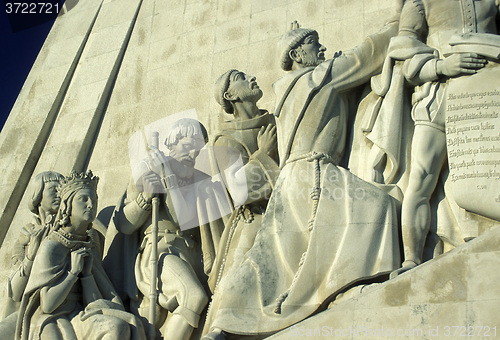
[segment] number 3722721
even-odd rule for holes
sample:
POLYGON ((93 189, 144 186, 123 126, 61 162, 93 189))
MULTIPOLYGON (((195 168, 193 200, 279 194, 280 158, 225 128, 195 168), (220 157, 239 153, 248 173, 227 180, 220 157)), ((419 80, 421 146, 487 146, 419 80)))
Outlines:
POLYGON ((492 327, 488 326, 444 326, 444 336, 449 337, 449 336, 454 337, 473 337, 477 336, 482 337, 490 337, 488 336, 496 337, 497 333, 496 326, 492 327))
POLYGON ((9 14, 55 14, 59 13, 60 8, 57 2, 53 3, 49 2, 5 2, 6 13, 9 14))

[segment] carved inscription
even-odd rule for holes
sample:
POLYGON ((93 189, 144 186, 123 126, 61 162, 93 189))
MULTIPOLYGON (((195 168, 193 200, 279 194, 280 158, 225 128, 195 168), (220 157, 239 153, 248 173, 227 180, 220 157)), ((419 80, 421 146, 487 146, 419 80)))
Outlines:
MULTIPOLYGON (((446 136, 450 176, 449 180, 453 183, 453 191, 460 196, 462 192, 468 192, 469 199, 478 202, 471 204, 480 206, 478 213, 483 210, 500 209, 500 86, 497 90, 496 82, 491 80, 491 75, 484 72, 483 75, 478 74, 472 77, 464 77, 450 81, 446 101, 446 136)), ((493 73, 498 75, 500 73, 496 67, 493 73)), ((468 205, 465 208, 474 212, 468 205)))
POLYGON ((496 126, 494 122, 499 116, 498 110, 500 103, 490 99, 494 96, 500 96, 500 90, 490 92, 474 93, 448 94, 448 100, 446 126, 447 141, 450 170, 456 170, 450 179, 454 182, 469 178, 500 178, 500 131, 496 126), (479 98, 484 103, 466 104, 453 104, 454 100, 479 98))

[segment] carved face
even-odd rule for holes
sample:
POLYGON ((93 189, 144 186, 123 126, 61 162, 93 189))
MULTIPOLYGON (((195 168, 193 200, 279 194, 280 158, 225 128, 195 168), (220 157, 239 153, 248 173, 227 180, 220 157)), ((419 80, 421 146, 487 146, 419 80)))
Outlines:
POLYGON ((295 49, 291 51, 292 55, 292 59, 296 61, 300 64, 304 66, 316 66, 325 60, 324 52, 326 51, 326 47, 319 43, 318 37, 314 34, 310 34, 304 38, 301 45, 295 49))
POLYGON ((254 76, 248 75, 240 71, 236 71, 231 73, 230 79, 230 83, 225 95, 228 100, 233 100, 250 101, 255 103, 262 97, 263 93, 259 87, 254 76))
POLYGON ((205 143, 203 139, 198 136, 190 136, 179 139, 177 144, 171 146, 169 155, 180 163, 187 167, 194 168, 196 158, 203 147, 205 143))
POLYGON ((95 219, 97 210, 97 196, 94 190, 88 188, 84 188, 79 190, 74 196, 72 201, 71 220, 71 225, 88 225, 95 219))
POLYGON ((60 199, 57 194, 57 188, 59 184, 57 181, 50 181, 45 183, 41 200, 40 205, 43 211, 53 214, 57 213, 60 203, 60 199))

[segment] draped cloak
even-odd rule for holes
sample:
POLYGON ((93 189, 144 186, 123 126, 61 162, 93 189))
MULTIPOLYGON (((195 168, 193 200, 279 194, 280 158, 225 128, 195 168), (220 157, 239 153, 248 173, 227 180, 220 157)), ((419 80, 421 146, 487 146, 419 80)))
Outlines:
POLYGON ((146 339, 142 324, 133 314, 126 312, 119 297, 112 285, 102 266, 99 253, 96 249, 97 234, 92 230, 87 241, 76 241, 68 239, 57 231, 51 232, 41 244, 34 261, 33 268, 21 304, 16 330, 16 339, 39 339, 44 326, 50 323, 56 324, 65 339, 84 339, 99 338, 107 331, 98 326, 103 324, 126 322, 130 325, 131 339, 146 339), (65 301, 50 314, 44 313, 40 305, 41 289, 57 284, 68 275, 71 265, 71 252, 82 247, 87 247, 91 249, 93 262, 91 272, 102 298, 84 305, 81 289, 81 278, 77 280, 65 301))

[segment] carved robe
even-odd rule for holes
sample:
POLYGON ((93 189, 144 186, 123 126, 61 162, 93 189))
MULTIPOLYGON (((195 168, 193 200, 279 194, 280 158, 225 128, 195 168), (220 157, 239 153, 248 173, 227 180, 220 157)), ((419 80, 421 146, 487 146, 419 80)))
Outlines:
POLYGON ((124 323, 130 326, 131 339, 145 339, 142 323, 132 314, 126 312, 120 300, 102 266, 99 253, 96 249, 97 234, 92 231, 86 241, 79 241, 72 239, 70 234, 59 231, 52 231, 42 243, 35 258, 32 272, 23 297, 17 324, 16 339, 39 339, 43 328, 49 324, 57 326, 65 339, 97 339, 109 333, 109 329, 124 323), (69 274, 71 263, 71 252, 82 247, 91 248, 93 261, 90 278, 79 278, 74 284, 66 299, 50 314, 44 313, 40 306, 41 290, 61 282, 69 274), (83 285, 91 283, 83 280, 92 280, 97 288, 101 298, 86 304, 82 296, 83 285))
POLYGON ((381 66, 390 37, 396 33, 396 26, 390 25, 353 50, 335 59, 326 61, 318 66, 290 72, 277 82, 274 87, 279 103, 276 109, 279 157, 282 169, 271 197, 253 247, 247 252, 241 265, 233 267, 221 281, 219 287, 224 293, 221 298, 232 302, 231 307, 217 309, 211 327, 237 334, 268 334, 278 331, 304 319, 325 306, 335 295, 360 281, 386 274, 399 267, 400 260, 395 202, 390 196, 339 166, 346 144, 348 90, 368 80, 381 66))
POLYGON ((267 205, 268 200, 279 172, 278 164, 275 159, 264 153, 258 151, 257 137, 261 127, 265 127, 271 122, 271 115, 265 111, 261 110, 261 115, 251 119, 240 121, 235 120, 224 123, 223 130, 214 139, 214 158, 217 169, 223 177, 234 205, 234 210, 227 223, 221 238, 220 249, 213 269, 209 278, 209 285, 213 291, 223 274, 233 265, 238 265, 244 255, 252 246, 257 232, 261 225, 262 217, 267 205), (245 179, 236 184, 237 177, 245 179))
POLYGON ((50 230, 53 215, 49 217, 45 224, 42 224, 38 216, 34 216, 33 221, 22 228, 19 237, 15 242, 13 248, 13 253, 11 257, 13 260, 14 264, 17 268, 13 271, 7 282, 7 294, 8 296, 3 303, 1 314, 0 316, 2 319, 17 311, 29 277, 31 272, 32 264, 25 256, 26 249, 28 248, 30 242, 38 242, 38 247, 42 240, 46 237, 50 230), (36 239, 32 240, 32 235, 37 235, 36 239))

